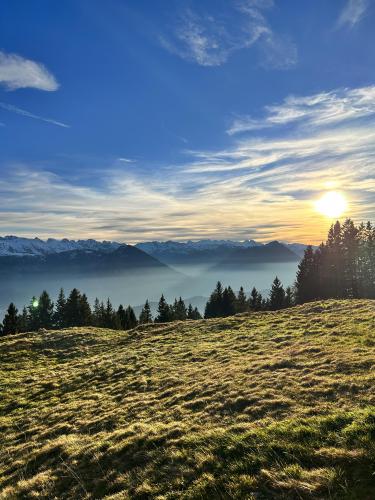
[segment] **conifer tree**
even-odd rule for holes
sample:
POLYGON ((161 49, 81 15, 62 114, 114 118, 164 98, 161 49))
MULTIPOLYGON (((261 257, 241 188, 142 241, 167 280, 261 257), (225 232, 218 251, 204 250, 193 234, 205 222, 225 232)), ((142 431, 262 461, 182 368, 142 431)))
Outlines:
POLYGON ((206 304, 204 318, 211 318, 218 317, 222 316, 223 304, 223 290, 221 282, 218 281, 215 289, 212 293, 207 303, 206 304))
POLYGON ((276 277, 272 284, 270 295, 270 306, 271 310, 276 310, 280 309, 284 307, 285 299, 285 292, 283 287, 280 281, 276 275, 276 277))
POLYGON ((184 302, 180 296, 178 302, 175 298, 175 300, 173 308, 173 319, 176 320, 182 321, 186 320, 187 316, 187 310, 184 302))
POLYGON ((37 312, 38 310, 38 318, 39 328, 43 328, 48 329, 52 328, 53 324, 54 316, 54 305, 47 291, 43 291, 39 298, 37 312))
POLYGON ((285 291, 285 294, 284 307, 288 308, 292 306, 294 303, 294 299, 292 287, 288 286, 285 291))
POLYGON ((242 286, 241 286, 237 296, 236 303, 236 312, 239 313, 245 312, 248 308, 247 300, 246 295, 242 286))
POLYGON ((26 307, 23 307, 22 313, 19 315, 18 320, 18 324, 19 332, 23 333, 29 331, 29 319, 28 312, 26 307))
POLYGON ((54 316, 54 323, 55 327, 60 328, 64 328, 66 325, 66 301, 65 294, 63 288, 61 288, 56 302, 56 306, 54 316))
POLYGON ((81 298, 80 299, 80 310, 81 322, 81 326, 88 326, 92 324, 92 313, 90 305, 87 298, 86 294, 82 294, 81 298))
POLYGON ((18 311, 16 307, 12 301, 9 306, 6 313, 3 321, 2 334, 5 335, 10 335, 18 333, 19 329, 18 315, 18 311))
POLYGON ((103 327, 106 328, 115 329, 118 327, 116 315, 111 302, 109 298, 107 298, 107 301, 104 309, 103 320, 103 327))
POLYGON ((36 331, 41 327, 39 317, 39 303, 38 299, 34 296, 33 296, 27 308, 28 312, 28 322, 30 330, 31 331, 36 331))
POLYGON ((259 306, 261 306, 261 302, 259 305, 259 294, 256 288, 254 287, 253 287, 250 294, 249 305, 251 310, 255 310, 253 311, 259 310, 259 306))
POLYGON ((81 303, 81 294, 77 288, 74 288, 70 293, 68 298, 66 302, 65 313, 65 318, 66 326, 69 327, 78 326, 82 326, 81 303))
POLYGON ((152 317, 151 310, 148 299, 147 299, 140 314, 139 318, 139 322, 140 324, 151 323, 152 321, 152 317))
POLYGON ((222 305, 221 316, 225 317, 233 315, 236 313, 236 297, 231 287, 229 286, 224 289, 222 299, 222 305))
POLYGON ((167 302, 166 301, 164 296, 163 293, 159 301, 158 308, 158 314, 155 319, 155 322, 160 323, 162 323, 167 322, 171 320, 171 309, 167 302))
POLYGON ((135 314, 133 308, 129 305, 125 311, 125 329, 127 330, 132 329, 136 327, 138 322, 135 314))

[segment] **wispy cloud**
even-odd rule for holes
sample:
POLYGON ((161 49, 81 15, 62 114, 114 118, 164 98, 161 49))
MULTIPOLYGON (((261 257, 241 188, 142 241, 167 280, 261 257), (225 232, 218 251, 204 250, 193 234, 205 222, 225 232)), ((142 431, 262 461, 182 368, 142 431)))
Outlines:
POLYGON ((297 64, 297 49, 289 38, 275 33, 270 26, 263 12, 274 4, 271 0, 243 0, 230 4, 227 12, 207 12, 199 14, 189 9, 185 10, 176 21, 176 27, 170 35, 165 34, 159 38, 162 46, 172 53, 177 55, 186 60, 204 66, 218 66, 226 62, 233 52, 257 45, 261 52, 261 59, 260 63, 264 66, 279 69, 285 69, 297 64), (235 15, 236 22, 232 22, 235 15))
POLYGON ((369 6, 369 0, 347 0, 345 5, 339 16, 337 23, 339 27, 346 26, 351 28, 361 21, 369 6))
POLYGON ((35 119, 61 127, 65 128, 69 128, 69 125, 66 124, 56 120, 39 116, 17 107, 3 102, 0 102, 0 108, 10 112, 13 112, 22 116, 35 119))
POLYGON ((10 54, 0 51, 0 85, 2 85, 9 90, 14 90, 22 88, 33 88, 46 91, 54 91, 58 89, 59 85, 55 78, 46 68, 43 64, 27 59, 16 54, 10 54))
POLYGON ((343 191, 349 200, 349 214, 356 220, 375 219, 375 180, 373 175, 375 160, 375 86, 354 89, 338 90, 311 96, 289 98, 280 104, 271 106, 265 114, 277 118, 267 122, 267 133, 256 137, 250 132, 224 150, 190 151, 186 163, 147 170, 116 167, 101 174, 100 189, 86 184, 88 179, 69 181, 49 172, 21 165, 7 166, 0 180, 0 231, 12 231, 27 235, 105 238, 131 242, 153 239, 254 238, 262 241, 277 239, 317 243, 323 239, 330 222, 315 211, 313 202, 328 189, 343 191), (291 102, 304 110, 297 117, 291 102))
POLYGON ((374 115, 375 113, 375 85, 356 89, 341 89, 330 92, 324 92, 307 97, 289 96, 279 105, 266 106, 264 117, 258 118, 246 116, 236 118, 227 131, 229 135, 296 123, 307 126, 319 127, 346 122, 374 115))

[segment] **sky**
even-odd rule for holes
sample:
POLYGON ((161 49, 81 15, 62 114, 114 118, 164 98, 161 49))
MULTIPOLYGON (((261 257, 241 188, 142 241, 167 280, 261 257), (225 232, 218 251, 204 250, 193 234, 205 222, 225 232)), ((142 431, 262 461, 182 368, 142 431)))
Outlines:
POLYGON ((47 238, 92 238, 127 242, 216 238, 298 241, 308 243, 322 242, 332 220, 315 210, 315 201, 332 189, 343 194, 349 203, 343 217, 375 221, 375 0, 129 0, 65 0, 59 3, 48 0, 1 0, 0 13, 0 234, 47 238))

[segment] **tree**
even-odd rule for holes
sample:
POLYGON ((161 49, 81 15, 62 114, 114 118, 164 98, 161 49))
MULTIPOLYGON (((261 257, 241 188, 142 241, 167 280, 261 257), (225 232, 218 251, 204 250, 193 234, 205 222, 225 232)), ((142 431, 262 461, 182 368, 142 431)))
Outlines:
POLYGON ((29 331, 29 319, 28 312, 26 307, 23 307, 22 313, 19 315, 18 320, 18 326, 19 332, 23 333, 29 331))
POLYGON ((74 288, 70 293, 68 298, 66 302, 65 313, 65 318, 66 326, 69 327, 78 326, 82 326, 81 301, 81 294, 77 288, 74 288))
POLYGON ((29 327, 31 331, 36 331, 41 327, 40 323, 39 310, 39 303, 38 299, 34 296, 33 296, 27 308, 28 312, 28 321, 29 327))
POLYGON ((133 308, 129 305, 125 311, 125 329, 127 330, 132 329, 136 327, 138 322, 135 314, 133 308))
POLYGON ((193 308, 191 304, 189 304, 187 311, 187 319, 193 320, 197 320, 202 319, 202 317, 197 307, 193 308))
POLYGON ((246 295, 242 286, 241 286, 237 296, 236 303, 236 311, 237 313, 241 313, 245 312, 248 308, 247 300, 246 295))
POLYGON ((5 335, 9 335, 18 333, 19 329, 18 316, 18 311, 16 307, 12 301, 9 306, 6 313, 3 321, 2 334, 5 335))
POLYGON ((221 315, 225 317, 233 315, 236 313, 236 297, 231 287, 229 285, 228 287, 224 289, 222 299, 222 308, 221 315))
POLYGON ((175 298, 175 301, 173 307, 173 318, 176 320, 183 321, 187 319, 187 310, 184 302, 180 296, 178 302, 175 298))
POLYGON ((81 298, 80 299, 80 310, 81 326, 88 326, 92 324, 92 313, 90 305, 87 298, 86 294, 82 294, 81 298))
POLYGON ((249 305, 251 310, 257 311, 258 310, 261 308, 261 300, 262 300, 260 295, 255 287, 253 287, 250 294, 249 305), (260 301, 259 299, 260 296, 260 301))
POLYGON ((103 313, 103 326, 104 328, 117 329, 119 326, 117 320, 116 314, 114 310, 111 302, 109 298, 107 298, 107 300, 103 313))
POLYGON ((140 314, 139 319, 139 323, 142 324, 151 323, 152 321, 152 317, 151 310, 148 299, 147 299, 140 314))
POLYGON ((155 317, 155 322, 160 323, 171 321, 171 311, 170 307, 166 301, 164 296, 163 293, 159 301, 158 308, 158 314, 156 318, 155 317))
POLYGON ((53 324, 54 316, 54 305, 47 291, 43 291, 39 298, 39 302, 37 310, 38 314, 38 318, 39 328, 43 328, 48 329, 52 328, 53 324))
POLYGON ((271 310, 276 310, 280 309, 284 307, 285 299, 285 292, 283 287, 280 281, 277 276, 276 277, 273 282, 270 294, 270 306, 271 310))
POLYGON ((218 317, 222 316, 223 302, 223 289, 220 280, 217 284, 215 289, 210 296, 209 300, 206 304, 204 318, 211 318, 218 317))
POLYGON ((289 286, 288 286, 285 291, 285 294, 284 307, 288 308, 292 306, 294 303, 294 297, 292 288, 289 286))
POLYGON ((55 327, 60 328, 64 328, 66 325, 66 301, 65 294, 63 288, 61 288, 56 302, 56 306, 54 316, 54 323, 55 327))

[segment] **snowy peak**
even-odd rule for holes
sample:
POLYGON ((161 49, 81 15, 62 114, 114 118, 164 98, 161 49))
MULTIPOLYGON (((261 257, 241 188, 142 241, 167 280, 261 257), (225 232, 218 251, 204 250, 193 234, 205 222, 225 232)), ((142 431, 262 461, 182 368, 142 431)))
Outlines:
POLYGON ((47 240, 42 240, 38 238, 27 238, 12 236, 7 236, 3 237, 0 237, 0 256, 39 256, 76 250, 110 252, 118 248, 121 244, 107 241, 99 242, 93 239, 83 240, 73 240, 65 239, 59 240, 51 238, 47 240))
POLYGON ((207 239, 195 241, 190 240, 185 242, 167 241, 163 242, 159 241, 145 242, 137 243, 135 246, 148 253, 169 252, 182 252, 201 251, 215 249, 219 247, 226 248, 249 248, 257 246, 262 246, 262 243, 259 243, 253 240, 238 241, 228 240, 216 240, 207 239))

